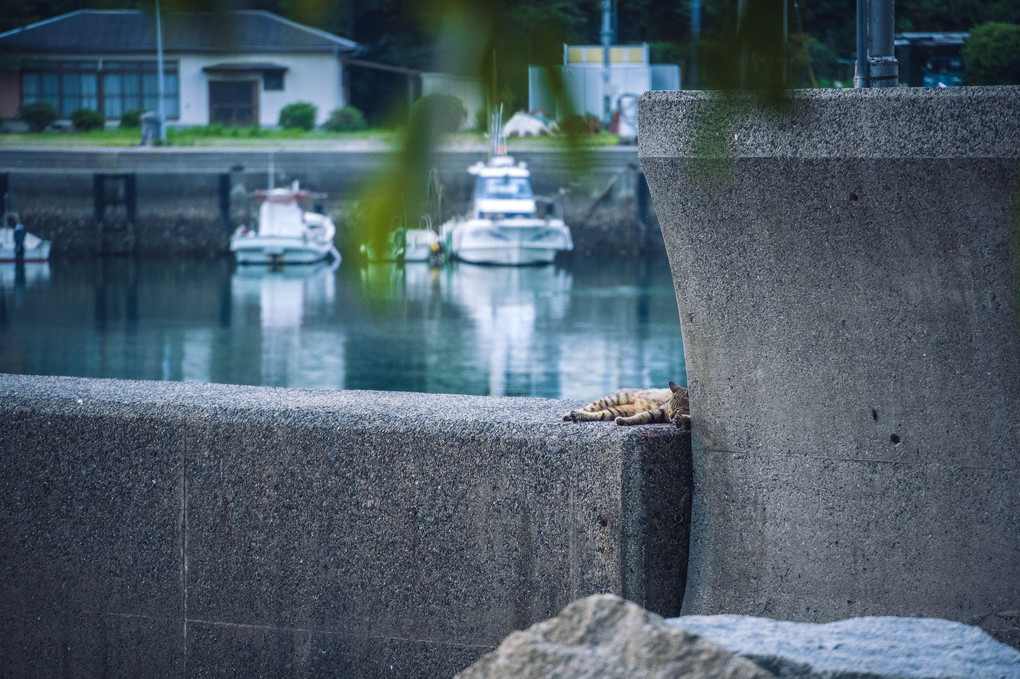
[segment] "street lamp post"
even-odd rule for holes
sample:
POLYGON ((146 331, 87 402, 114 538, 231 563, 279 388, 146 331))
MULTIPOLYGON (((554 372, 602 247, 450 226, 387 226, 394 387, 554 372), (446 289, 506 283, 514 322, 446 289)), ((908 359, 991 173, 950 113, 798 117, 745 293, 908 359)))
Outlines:
POLYGON ((164 73, 161 19, 159 0, 155 0, 156 26, 157 54, 157 112, 159 123, 159 137, 161 141, 166 142, 166 119, 164 105, 164 73))

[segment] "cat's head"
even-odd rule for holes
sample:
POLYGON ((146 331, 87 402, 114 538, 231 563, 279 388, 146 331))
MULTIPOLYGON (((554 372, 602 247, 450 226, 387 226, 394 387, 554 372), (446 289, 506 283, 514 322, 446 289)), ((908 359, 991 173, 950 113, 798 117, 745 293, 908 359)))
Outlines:
POLYGON ((684 429, 688 429, 691 425, 689 397, 688 389, 680 387, 676 382, 669 381, 669 387, 672 393, 667 406, 667 417, 678 427, 684 429))

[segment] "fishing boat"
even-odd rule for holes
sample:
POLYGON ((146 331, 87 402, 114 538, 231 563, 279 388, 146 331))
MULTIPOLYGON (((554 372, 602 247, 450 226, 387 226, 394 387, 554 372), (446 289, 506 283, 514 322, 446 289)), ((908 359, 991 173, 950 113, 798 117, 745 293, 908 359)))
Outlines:
POLYGON ((442 248, 439 235, 435 230, 430 215, 423 215, 420 220, 419 227, 415 229, 408 229, 404 234, 404 260, 408 262, 421 262, 440 263, 442 256, 442 248))
POLYGON ((432 227, 431 217, 423 214, 417 228, 407 228, 401 225, 393 227, 387 234, 384 242, 379 246, 369 243, 361 244, 361 251, 369 262, 435 262, 437 257, 441 255, 441 247, 439 235, 432 227))
POLYGON ((471 208, 467 215, 447 221, 441 227, 440 236, 450 257, 471 263, 505 265, 530 265, 551 263, 559 252, 573 250, 573 244, 570 230, 563 220, 552 215, 550 210, 540 215, 539 204, 534 195, 527 166, 507 155, 499 114, 493 116, 492 130, 493 148, 487 161, 474 163, 467 171, 477 178, 471 208))
POLYGON ((0 262, 44 262, 49 261, 51 242, 40 238, 26 231, 17 212, 5 210, 0 227, 0 262))
POLYGON ((290 188, 276 188, 254 192, 260 203, 257 227, 253 229, 243 225, 236 229, 231 238, 230 247, 238 264, 309 264, 332 258, 339 260, 340 256, 334 245, 335 226, 328 216, 319 212, 306 210, 305 206, 311 197, 309 192, 299 188, 298 182, 294 181, 290 188))

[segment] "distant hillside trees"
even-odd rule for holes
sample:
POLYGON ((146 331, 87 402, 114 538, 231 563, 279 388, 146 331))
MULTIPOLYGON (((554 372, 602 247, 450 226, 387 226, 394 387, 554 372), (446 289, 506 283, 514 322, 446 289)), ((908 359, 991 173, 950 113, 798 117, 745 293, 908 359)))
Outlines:
POLYGON ((995 22, 990 22, 973 27, 964 45, 962 54, 965 66, 965 82, 969 85, 995 85, 1020 84, 1020 25, 995 22))

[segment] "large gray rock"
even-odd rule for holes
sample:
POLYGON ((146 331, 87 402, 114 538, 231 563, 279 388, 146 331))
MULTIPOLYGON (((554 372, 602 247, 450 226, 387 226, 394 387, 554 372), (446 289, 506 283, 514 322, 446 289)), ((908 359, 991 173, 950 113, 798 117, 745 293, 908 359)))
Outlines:
POLYGON ((517 679, 586 678, 696 677, 700 679, 766 679, 773 676, 757 666, 675 626, 667 625, 662 618, 616 596, 605 594, 581 599, 568 605, 558 616, 509 635, 497 649, 457 675, 455 679, 493 679, 511 677, 517 679))
POLYGON ((979 628, 942 619, 886 617, 863 617, 822 624, 788 622, 738 615, 686 616, 665 620, 666 624, 698 635, 752 661, 783 679, 942 679, 951 677, 997 679, 1020 678, 1020 652, 995 640, 979 628))

